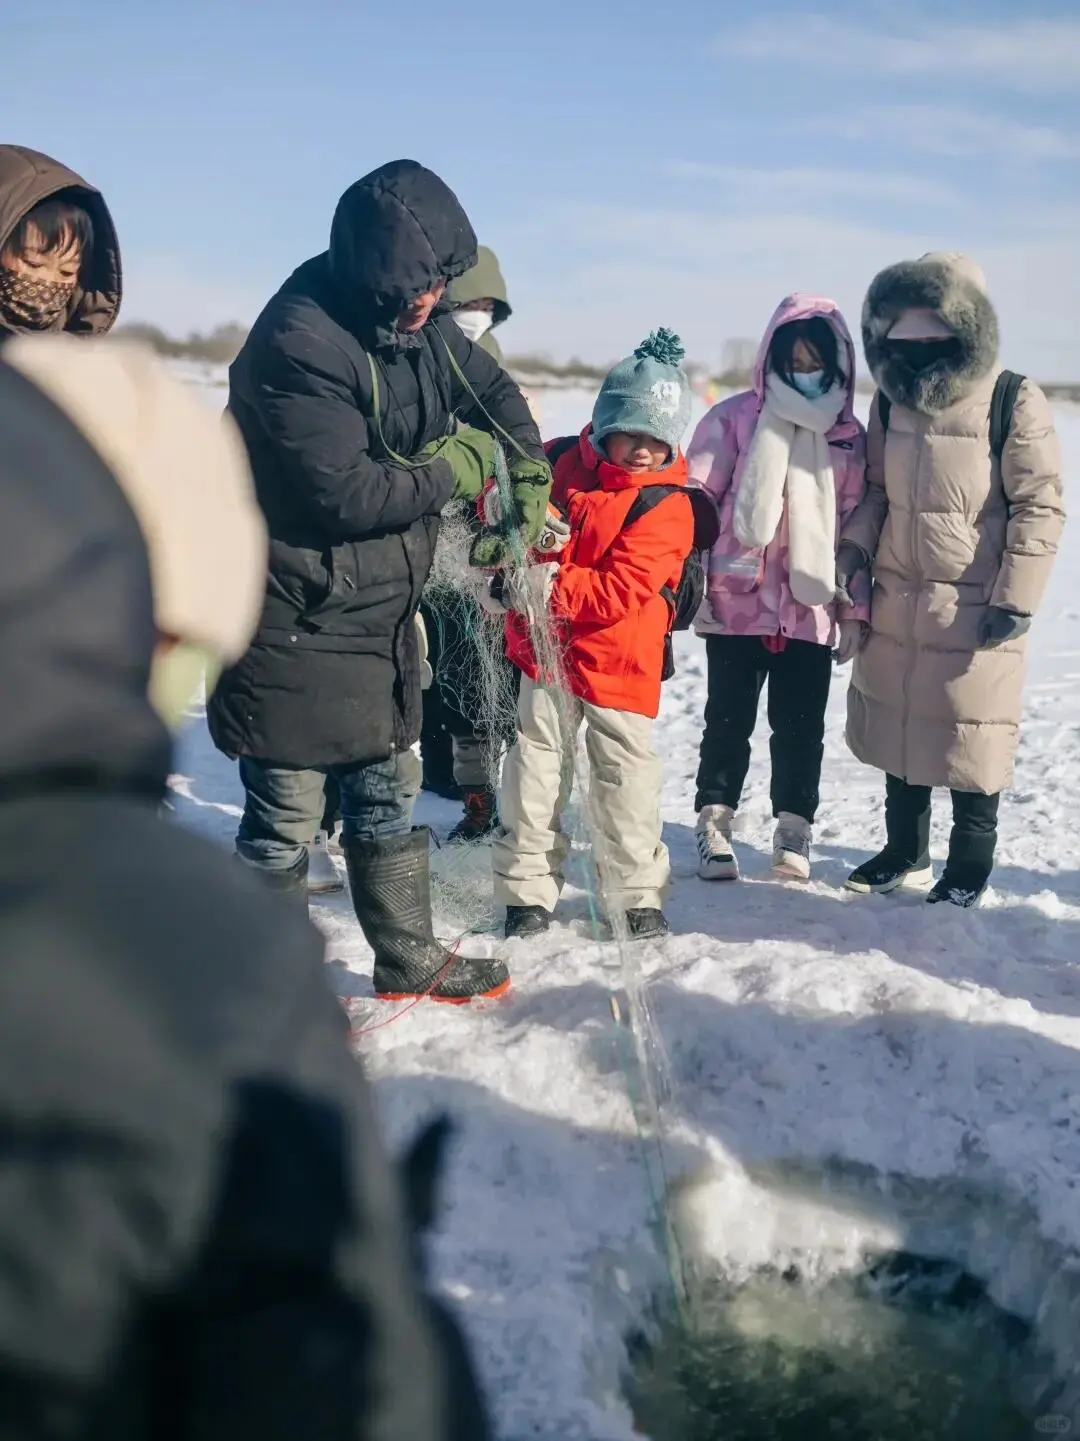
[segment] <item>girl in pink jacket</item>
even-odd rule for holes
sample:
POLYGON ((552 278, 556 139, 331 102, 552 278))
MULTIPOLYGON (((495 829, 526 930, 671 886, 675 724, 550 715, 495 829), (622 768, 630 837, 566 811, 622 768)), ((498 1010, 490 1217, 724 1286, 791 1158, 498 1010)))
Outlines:
POLYGON ((742 795, 761 693, 767 681, 772 765, 771 793, 776 824, 773 873, 789 879, 809 879, 812 826, 818 804, 826 708, 834 654, 841 665, 854 658, 869 618, 869 574, 837 553, 841 527, 864 494, 865 431, 853 414, 855 355, 849 329, 832 300, 797 293, 782 301, 768 326, 757 356, 753 388, 719 403, 700 422, 688 452, 691 481, 709 490, 721 509, 721 535, 710 557, 707 596, 695 628, 707 638, 708 695, 697 785, 699 873, 704 880, 737 879, 738 867, 731 844, 734 816, 742 795))

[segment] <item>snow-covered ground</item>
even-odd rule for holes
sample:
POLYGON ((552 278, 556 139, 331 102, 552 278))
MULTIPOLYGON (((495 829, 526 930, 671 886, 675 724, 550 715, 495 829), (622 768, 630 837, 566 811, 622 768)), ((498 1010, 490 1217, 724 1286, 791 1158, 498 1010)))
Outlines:
MULTIPOLYGON (((1080 1249, 1080 615, 1073 565, 1080 567, 1080 526, 1072 526, 1033 639, 1025 722, 1014 787, 1003 800, 998 871, 982 909, 971 913, 900 898, 856 899, 841 888, 848 870, 882 844, 881 777, 856 764, 842 742, 845 677, 837 675, 830 710, 814 881, 801 890, 770 883, 766 730, 760 730, 741 824, 742 885, 710 887, 694 878, 693 781, 705 694, 703 646, 680 636, 678 676, 667 685, 658 734, 665 765, 664 812, 676 876, 669 907, 674 935, 640 953, 653 1013, 669 1062, 671 1091, 663 1107, 666 1168, 677 1177, 709 1166, 711 1179, 686 1208, 692 1241, 734 1271, 791 1253, 835 1269, 872 1241, 951 1255, 988 1281, 997 1301, 1035 1319, 1061 1364, 1080 1361, 1080 1280, 1061 1258, 1080 1249)), ((516 987, 508 1000, 470 1009, 422 1005, 358 1041, 395 1144, 433 1112, 447 1108, 460 1122, 437 1253, 439 1275, 469 1325, 498 1414, 500 1436, 630 1437, 629 1415, 615 1391, 622 1322, 638 1309, 658 1270, 649 1225, 654 1195, 636 1125, 609 1002, 613 949, 584 939, 580 927, 558 925, 541 941, 506 948, 516 987)), ((202 724, 191 725, 178 760, 176 804, 182 821, 228 845, 241 801, 234 768, 213 751, 202 724)), ((344 897, 312 908, 328 937, 329 981, 344 995, 369 996, 369 956, 344 897)), ((545 435, 567 433, 586 419, 591 397, 579 392, 538 396, 545 435)), ((1063 406, 1057 413, 1070 478, 1080 461, 1080 412, 1063 406)), ((424 799, 420 816, 442 831, 455 819, 454 807, 424 799)), ((945 796, 936 804, 935 854, 944 855, 949 810, 945 796)), ((388 1013, 359 1001, 361 1027, 388 1013)), ((495 935, 470 942, 493 949, 495 935)))

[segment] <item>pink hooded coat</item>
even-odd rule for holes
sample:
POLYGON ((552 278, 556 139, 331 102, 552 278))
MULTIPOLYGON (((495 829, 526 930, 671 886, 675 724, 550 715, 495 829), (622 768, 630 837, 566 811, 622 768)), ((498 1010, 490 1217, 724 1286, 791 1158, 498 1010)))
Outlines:
POLYGON ((776 329, 789 322, 819 316, 828 321, 841 341, 849 383, 844 406, 827 436, 836 486, 837 544, 844 524, 865 494, 865 429, 853 415, 855 352, 849 329, 833 300, 800 292, 785 299, 776 310, 763 337, 755 365, 754 389, 730 397, 713 408, 699 423, 687 453, 691 483, 710 491, 720 509, 721 533, 710 557, 707 596, 694 627, 699 634, 777 636, 825 645, 835 645, 837 619, 869 620, 869 585, 856 595, 856 606, 838 611, 835 605, 808 608, 792 596, 788 566, 788 504, 775 537, 763 551, 747 550, 735 536, 733 518, 736 498, 764 398, 768 352, 776 329))

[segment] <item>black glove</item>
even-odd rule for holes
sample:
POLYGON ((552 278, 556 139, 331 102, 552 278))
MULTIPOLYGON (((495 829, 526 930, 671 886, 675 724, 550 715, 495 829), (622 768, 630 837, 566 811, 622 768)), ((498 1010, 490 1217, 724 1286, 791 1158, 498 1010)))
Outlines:
POLYGON ((869 571, 870 562, 864 551, 857 545, 852 542, 843 542, 838 549, 836 560, 836 601, 840 606, 849 608, 857 604, 853 594, 856 578, 869 571))
POLYGON ((980 623, 979 632, 979 643, 981 648, 990 648, 1024 635, 1030 629, 1032 617, 1019 614, 991 604, 987 609, 980 623))

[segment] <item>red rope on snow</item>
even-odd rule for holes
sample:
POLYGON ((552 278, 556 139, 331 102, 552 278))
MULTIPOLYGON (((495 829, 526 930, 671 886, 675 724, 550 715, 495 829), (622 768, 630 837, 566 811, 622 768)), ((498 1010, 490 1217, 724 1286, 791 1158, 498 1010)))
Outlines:
POLYGON ((428 998, 437 987, 456 959, 461 944, 464 939, 463 935, 458 937, 450 949, 447 960, 437 973, 427 988, 410 1000, 389 1018, 358 1028, 352 1028, 352 1034, 358 1037, 383 1029, 399 1021, 422 1001, 428 998))

